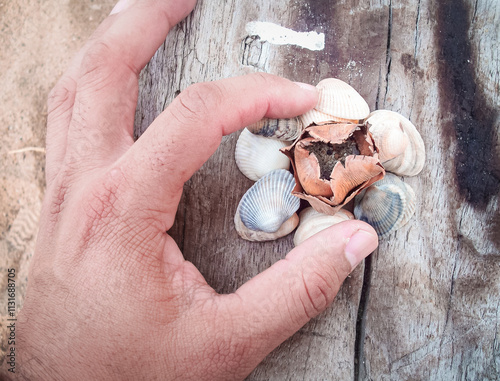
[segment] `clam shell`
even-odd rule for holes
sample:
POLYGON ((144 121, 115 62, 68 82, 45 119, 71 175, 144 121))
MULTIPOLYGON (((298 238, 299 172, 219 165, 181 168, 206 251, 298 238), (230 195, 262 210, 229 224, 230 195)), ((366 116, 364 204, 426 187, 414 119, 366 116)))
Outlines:
POLYGON ((267 138, 253 134, 245 128, 240 135, 236 144, 235 155, 236 164, 242 173, 251 180, 256 181, 266 174, 276 169, 289 169, 290 161, 280 150, 288 145, 288 142, 267 138))
POLYGON ((299 223, 299 217, 296 212, 289 219, 285 221, 277 231, 273 233, 268 233, 260 231, 255 231, 247 228, 240 219, 239 208, 235 215, 234 221, 236 229, 241 238, 250 241, 271 241, 285 236, 289 234, 296 228, 299 223))
POLYGON ((373 137, 375 144, 378 148, 381 161, 386 170, 404 176, 413 176, 418 174, 423 168, 425 161, 425 149, 423 141, 419 133, 413 124, 406 118, 398 113, 387 110, 378 110, 371 113, 366 120, 365 123, 373 137))
POLYGON ((384 237, 403 226, 408 222, 415 212, 415 194, 412 188, 407 184, 402 181, 395 175, 388 173, 383 179, 375 183, 363 191, 355 197, 355 203, 354 214, 357 219, 367 222, 376 230, 379 237, 384 237))
POLYGON ((302 123, 298 117, 285 119, 273 119, 265 118, 251 125, 247 126, 247 129, 254 134, 270 138, 286 141, 293 141, 300 135, 303 129, 302 123))
POLYGON ((338 79, 332 78, 328 78, 319 82, 316 87, 319 89, 319 98, 318 103, 315 108, 318 111, 330 115, 334 117, 352 121, 356 121, 364 119, 368 116, 370 112, 368 104, 356 90, 348 84, 338 79))
POLYGON ((358 119, 348 119, 336 117, 319 111, 315 109, 313 109, 300 116, 301 121, 303 126, 308 127, 314 124, 316 125, 320 125, 332 123, 358 123, 358 119))
MULTIPOLYGON (((239 203, 235 217, 235 226, 242 239, 249 235, 243 231, 242 226, 252 231, 268 233, 278 233, 282 225, 293 216, 300 206, 300 200, 292 195, 291 192, 295 185, 295 181, 293 176, 289 171, 282 169, 278 169, 267 174, 255 183, 244 195, 239 203)), ((274 236, 273 240, 279 237, 274 236)))
POLYGON ((352 213, 344 209, 340 209, 334 216, 319 213, 311 207, 308 207, 299 214, 300 222, 294 236, 294 245, 297 246, 310 237, 322 230, 341 222, 353 219, 355 218, 352 213))

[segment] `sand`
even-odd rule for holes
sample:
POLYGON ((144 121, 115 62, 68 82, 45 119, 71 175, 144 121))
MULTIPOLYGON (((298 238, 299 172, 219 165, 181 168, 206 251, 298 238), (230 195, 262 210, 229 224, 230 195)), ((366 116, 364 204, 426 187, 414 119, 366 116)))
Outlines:
POLYGON ((40 211, 45 189, 45 169, 46 101, 48 93, 63 73, 72 58, 103 19, 107 16, 114 5, 114 1, 105 0, 0 0, 0 129, 3 141, 0 147, 0 334, 0 364, 3 363, 7 342, 7 283, 8 269, 15 269, 16 291, 16 310, 22 306, 26 287, 29 263, 34 251, 40 211))

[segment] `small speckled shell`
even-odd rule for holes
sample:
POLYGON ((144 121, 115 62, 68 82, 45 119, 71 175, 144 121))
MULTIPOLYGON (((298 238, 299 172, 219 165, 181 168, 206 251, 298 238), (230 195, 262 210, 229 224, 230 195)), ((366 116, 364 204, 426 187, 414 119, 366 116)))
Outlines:
POLYGON ((386 176, 363 191, 355 197, 355 203, 354 214, 357 219, 367 222, 376 230, 379 237, 384 237, 403 226, 408 222, 415 212, 415 194, 412 188, 401 180, 395 175, 386 172, 386 176))
POLYGON ((273 119, 265 118, 251 125, 247 126, 247 129, 254 134, 270 138, 286 141, 293 141, 300 135, 303 129, 302 123, 298 117, 285 119, 273 119))
POLYGON ((294 245, 297 246, 315 234, 329 227, 341 222, 354 219, 353 213, 341 208, 334 216, 319 213, 310 206, 302 211, 299 216, 300 222, 294 236, 294 245))
MULTIPOLYGON (((283 224, 293 216, 300 206, 300 200, 292 195, 291 192, 295 185, 295 181, 293 175, 287 170, 279 169, 271 172, 264 176, 251 187, 243 196, 238 206, 235 218, 235 225, 238 232, 243 239, 249 234, 242 234, 242 226, 252 231, 268 233, 274 233, 278 232, 283 224)), ((275 239, 280 237, 269 238, 275 239)))
POLYGON ((378 110, 371 113, 366 120, 365 123, 372 135, 379 152, 379 156, 384 167, 388 171, 404 176, 415 176, 422 170, 425 162, 425 149, 423 141, 419 133, 413 124, 409 120, 398 113, 387 110, 378 110))
POLYGON ((267 138, 253 134, 245 128, 240 135, 236 145, 235 156, 236 164, 242 173, 251 180, 256 181, 266 174, 276 169, 289 169, 290 163, 290 159, 279 151, 288 145, 288 142, 267 138))
POLYGON ((357 123, 361 120, 365 119, 370 113, 369 106, 359 93, 352 87, 348 84, 338 79, 332 78, 328 78, 319 82, 316 87, 319 89, 319 99, 317 104, 314 109, 301 116, 304 127, 307 127, 313 123, 318 125, 321 124, 335 122, 348 122, 357 123))

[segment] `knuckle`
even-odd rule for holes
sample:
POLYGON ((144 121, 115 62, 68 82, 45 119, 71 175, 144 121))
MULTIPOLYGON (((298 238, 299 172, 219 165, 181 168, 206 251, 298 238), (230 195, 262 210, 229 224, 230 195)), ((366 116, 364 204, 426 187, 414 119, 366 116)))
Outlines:
POLYGON ((325 310, 333 300, 338 290, 337 284, 335 276, 331 276, 325 277, 322 270, 322 272, 312 270, 307 275, 303 275, 302 279, 303 285, 303 293, 301 293, 299 297, 303 307, 305 315, 310 319, 316 316, 325 310))
POLYGON ((221 104, 223 97, 222 89, 214 82, 210 83, 199 83, 190 86, 179 95, 176 99, 178 102, 178 110, 176 110, 182 118, 189 120, 195 120, 197 121, 207 119, 217 108, 217 106, 221 104))
POLYGON ((66 205, 69 188, 68 184, 64 182, 65 183, 61 183, 55 184, 54 188, 51 192, 51 199, 49 211, 50 216, 54 216, 52 217, 56 220, 63 210, 66 205))
POLYGON ((250 74, 250 76, 255 82, 260 83, 274 83, 277 81, 277 77, 271 74, 267 73, 259 72, 254 73, 250 74))
POLYGON ((47 202, 47 209, 50 220, 52 223, 56 223, 59 219, 67 205, 71 196, 72 191, 71 191, 74 180, 74 172, 64 163, 58 172, 48 186, 46 198, 47 202))
POLYGON ((117 65, 121 61, 117 55, 116 51, 105 39, 98 39, 93 43, 85 53, 82 59, 81 68, 81 75, 80 80, 83 88, 98 89, 106 85, 111 77, 116 73, 117 65))
POLYGON ((47 105, 48 115, 50 119, 56 118, 72 107, 74 102, 76 83, 72 78, 68 76, 63 76, 57 83, 52 90, 48 93, 47 105))

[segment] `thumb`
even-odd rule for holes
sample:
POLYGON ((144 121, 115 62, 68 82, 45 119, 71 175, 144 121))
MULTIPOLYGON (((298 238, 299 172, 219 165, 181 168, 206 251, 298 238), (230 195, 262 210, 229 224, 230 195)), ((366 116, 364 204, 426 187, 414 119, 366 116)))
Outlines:
POLYGON ((333 301, 342 283, 355 267, 379 245, 377 235, 372 227, 362 221, 348 221, 333 226, 318 233, 295 248, 282 260, 278 262, 240 287, 236 293, 241 304, 239 308, 243 310, 240 321, 242 325, 241 329, 247 333, 254 344, 259 343, 254 349, 258 350, 262 356, 260 360, 276 347, 299 329, 312 318, 326 309, 333 301))

